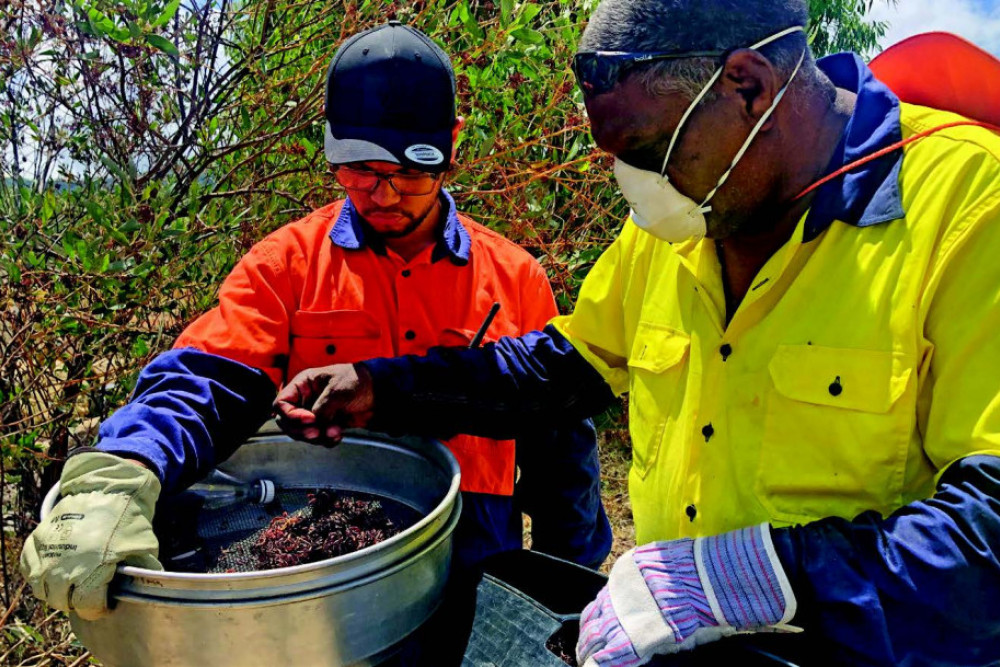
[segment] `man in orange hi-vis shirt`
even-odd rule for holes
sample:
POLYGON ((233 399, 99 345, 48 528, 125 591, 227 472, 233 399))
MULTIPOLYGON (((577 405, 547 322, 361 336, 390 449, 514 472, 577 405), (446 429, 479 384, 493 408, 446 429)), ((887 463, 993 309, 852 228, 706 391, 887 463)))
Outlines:
MULTIPOLYGON (((543 328, 557 310, 543 270, 525 250, 457 213, 453 199, 442 189, 462 120, 455 115, 454 75, 447 56, 425 35, 409 27, 392 23, 355 35, 338 50, 328 71, 326 101, 326 155, 348 196, 278 230, 253 247, 222 284, 218 306, 189 325, 171 350, 154 359, 141 373, 132 400, 101 425, 97 446, 72 454, 61 482, 72 489, 76 473, 101 483, 87 483, 85 531, 95 546, 128 536, 121 561, 158 566, 150 521, 155 496, 184 488, 228 456, 270 416, 277 390, 302 370, 375 357, 422 353, 434 346, 468 346, 495 302, 501 307, 484 335, 486 342, 543 328), (142 502, 115 503, 124 492, 142 502)), ((454 537, 454 564, 471 565, 494 553, 522 547, 522 510, 532 516, 534 548, 595 567, 610 553, 611 531, 600 500, 595 432, 591 423, 576 421, 531 436, 532 442, 498 441, 459 435, 447 441, 462 469, 463 513, 454 537)), ((99 549, 72 548, 73 567, 60 567, 66 552, 40 545, 48 554, 36 591, 55 607, 95 617, 105 611, 107 582, 97 573, 113 566, 99 549)), ((315 439, 308 426, 301 437, 315 439)))

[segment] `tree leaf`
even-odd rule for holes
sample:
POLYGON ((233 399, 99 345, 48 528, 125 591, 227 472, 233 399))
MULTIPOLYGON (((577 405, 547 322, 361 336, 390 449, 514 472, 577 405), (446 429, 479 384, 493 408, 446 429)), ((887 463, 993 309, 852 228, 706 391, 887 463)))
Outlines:
POLYGON ((510 33, 512 37, 519 41, 535 45, 544 43, 544 36, 539 32, 529 28, 520 28, 510 33))
POLYGON ((133 219, 129 219, 124 222, 118 229, 118 231, 126 234, 135 232, 140 230, 142 227, 139 222, 133 219))
POLYGON ((152 24, 153 27, 160 27, 165 25, 172 19, 179 9, 180 4, 180 0, 173 0, 168 3, 160 15, 152 24))
POLYGON ((145 37, 147 43, 169 55, 175 57, 179 57, 179 51, 173 43, 160 35, 152 34, 146 34, 145 37))
POLYGON ((529 3, 521 6, 521 13, 518 22, 524 25, 528 24, 542 11, 542 7, 539 4, 529 3))
POLYGON ((87 15, 91 26, 98 36, 113 36, 118 30, 114 22, 95 7, 90 7, 87 11, 87 15))
POLYGON ((149 261, 145 261, 132 269, 131 274, 137 277, 144 277, 157 268, 156 263, 149 261))
POLYGON ((303 137, 299 139, 300 143, 306 151, 307 157, 311 160, 314 156, 316 152, 316 146, 306 138, 303 137))
POLYGON ((513 9, 514 4, 513 0, 501 0, 500 4, 501 6, 501 13, 502 23, 505 24, 509 23, 513 9))
POLYGON ((101 206, 94 201, 88 200, 84 202, 85 207, 95 223, 99 224, 103 223, 105 215, 101 206))

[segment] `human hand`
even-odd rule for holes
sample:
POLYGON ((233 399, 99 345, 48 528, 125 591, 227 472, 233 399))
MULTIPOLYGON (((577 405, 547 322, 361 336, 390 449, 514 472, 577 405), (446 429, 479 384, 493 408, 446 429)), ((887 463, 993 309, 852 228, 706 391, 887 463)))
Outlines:
POLYGON ((69 458, 62 473, 60 484, 61 499, 28 537, 20 558, 21 570, 36 596, 55 608, 67 612, 72 611, 85 619, 96 619, 108 612, 107 589, 119 563, 157 570, 163 569, 157 558, 158 542, 152 528, 152 517, 161 486, 154 473, 139 464, 114 455, 101 452, 85 452, 69 458))
POLYGON ((365 426, 371 418, 374 404, 373 385, 370 374, 363 367, 350 364, 336 364, 330 366, 308 369, 299 373, 279 392, 274 403, 278 423, 284 432, 298 439, 331 447, 340 441, 346 428, 359 428, 365 426))
POLYGON ((786 629, 795 612, 795 598, 771 544, 769 526, 765 524, 713 537, 652 543, 626 552, 614 565, 608 583, 581 615, 581 629, 577 649, 578 662, 585 667, 633 667, 649 662, 654 655, 675 653, 740 632, 786 629))

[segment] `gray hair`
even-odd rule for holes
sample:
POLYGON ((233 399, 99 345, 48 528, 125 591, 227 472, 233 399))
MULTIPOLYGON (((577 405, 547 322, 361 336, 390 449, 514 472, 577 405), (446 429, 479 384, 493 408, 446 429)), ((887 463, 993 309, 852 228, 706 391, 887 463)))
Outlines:
MULTIPOLYGON (((747 47, 771 35, 793 26, 805 26, 809 19, 807 0, 602 0, 591 18, 580 43, 580 51, 658 52, 663 51, 719 51, 747 47)), ((690 99, 695 97, 719 66, 718 59, 704 57, 657 61, 638 66, 636 71, 649 93, 655 95, 680 92, 690 99)), ((803 79, 813 79, 818 74, 804 33, 793 33, 759 49, 781 75, 790 76, 804 48, 806 55, 800 75, 803 79)))

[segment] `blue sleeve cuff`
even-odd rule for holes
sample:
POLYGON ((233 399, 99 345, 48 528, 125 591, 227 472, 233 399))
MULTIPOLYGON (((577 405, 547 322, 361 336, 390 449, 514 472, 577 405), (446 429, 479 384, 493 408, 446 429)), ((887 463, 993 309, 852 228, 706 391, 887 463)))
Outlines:
POLYGON ((255 432, 270 415, 276 389, 265 373, 232 360, 193 349, 170 350, 155 358, 140 374, 131 401, 101 424, 96 448, 102 451, 141 460, 149 466, 161 481, 164 493, 176 492, 195 481, 209 469, 230 456, 234 450, 255 432))
POLYGON ((1000 457, 972 456, 957 462, 943 475, 935 497, 907 505, 886 519, 871 511, 849 521, 833 517, 804 526, 773 530, 774 547, 796 594, 800 610, 792 622, 828 640, 839 664, 979 665, 1000 656, 1000 516, 1000 457))

